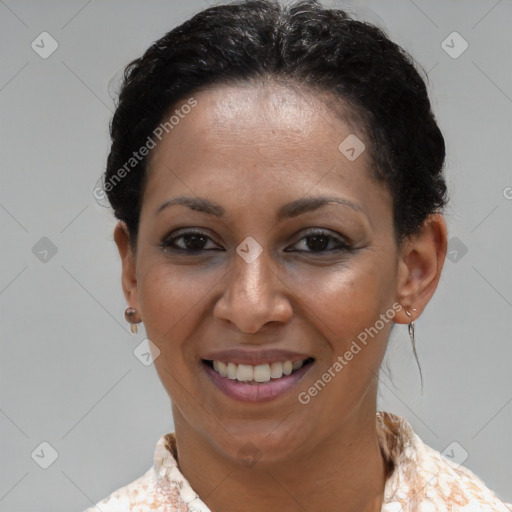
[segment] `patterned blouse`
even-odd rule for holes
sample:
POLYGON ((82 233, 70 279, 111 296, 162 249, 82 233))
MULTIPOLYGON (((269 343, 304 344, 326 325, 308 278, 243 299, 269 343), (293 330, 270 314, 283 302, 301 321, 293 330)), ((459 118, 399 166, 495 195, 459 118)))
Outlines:
MULTIPOLYGON (((512 512, 512 504, 503 502, 470 470, 449 459, 454 457, 454 450, 448 450, 444 455, 425 444, 413 430, 410 424, 402 417, 386 412, 377 411, 377 431, 382 452, 392 472, 387 478, 381 512, 512 512)), ((142 476, 111 494, 85 512, 210 512, 209 508, 194 491, 178 468, 175 433, 167 433, 157 441, 153 466, 142 476)))

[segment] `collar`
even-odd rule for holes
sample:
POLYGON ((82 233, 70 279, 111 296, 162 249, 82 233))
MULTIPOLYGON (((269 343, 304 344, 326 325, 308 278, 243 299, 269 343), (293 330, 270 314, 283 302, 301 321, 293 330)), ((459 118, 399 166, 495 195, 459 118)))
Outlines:
MULTIPOLYGON (((405 419, 387 412, 376 411, 376 421, 379 444, 388 468, 388 478, 386 482, 384 497, 384 503, 390 503, 397 496, 403 476, 399 466, 408 460, 415 463, 417 456, 414 440, 415 435, 410 425, 405 419)), ((169 433, 162 436, 157 443, 154 458, 154 469, 158 487, 163 490, 173 490, 179 500, 186 504, 191 511, 210 512, 208 508, 192 488, 187 480, 178 468, 176 438, 175 433, 169 433)))
MULTIPOLYGON (((406 512, 413 511, 430 512, 438 510, 450 510, 454 507, 473 507, 477 504, 485 508, 491 506, 493 511, 512 512, 477 476, 468 469, 445 458, 442 454, 425 444, 415 432, 407 420, 392 413, 376 411, 376 425, 379 444, 388 469, 381 512, 406 512)), ((155 449, 154 468, 156 481, 161 496, 172 497, 173 503, 178 502, 180 512, 183 508, 189 512, 212 512, 195 492, 179 469, 177 461, 176 433, 168 433, 160 438, 155 449)))

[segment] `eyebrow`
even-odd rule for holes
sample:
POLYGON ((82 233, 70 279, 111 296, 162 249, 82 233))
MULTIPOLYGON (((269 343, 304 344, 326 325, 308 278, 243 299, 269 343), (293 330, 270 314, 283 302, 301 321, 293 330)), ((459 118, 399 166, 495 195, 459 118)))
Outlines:
MULTIPOLYGON (((334 203, 346 206, 356 211, 365 213, 361 205, 350 200, 338 197, 329 197, 321 196, 319 197, 308 197, 295 200, 280 207, 277 214, 277 219, 280 220, 287 218, 293 218, 310 211, 316 210, 326 205, 334 203)), ((166 201, 156 210, 155 215, 172 205, 181 205, 196 211, 219 217, 224 216, 225 210, 222 206, 204 198, 196 197, 179 196, 166 201)))

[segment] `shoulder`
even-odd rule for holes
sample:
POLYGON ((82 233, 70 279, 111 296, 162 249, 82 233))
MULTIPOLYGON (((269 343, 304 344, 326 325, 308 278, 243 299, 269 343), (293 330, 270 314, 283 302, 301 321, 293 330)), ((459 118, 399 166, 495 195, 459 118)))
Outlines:
POLYGON ((144 474, 130 483, 116 490, 93 506, 83 512, 145 512, 149 510, 156 512, 181 512, 184 502, 182 496, 184 485, 179 478, 180 474, 175 457, 177 453, 174 433, 169 433, 160 437, 156 444, 154 455, 154 463, 144 474))
POLYGON ((103 499, 94 506, 83 512, 97 512, 100 510, 103 512, 123 512, 132 510, 135 507, 149 506, 154 497, 155 491, 155 485, 154 470, 152 466, 145 474, 128 484, 118 489, 103 499))
POLYGON ((179 470, 176 459, 177 455, 175 433, 169 433, 160 437, 155 448, 153 466, 137 479, 113 492, 108 496, 83 512, 145 512, 149 510, 156 512, 181 512, 185 510, 192 510, 185 503, 192 504, 194 510, 201 511, 208 511, 207 507, 201 502, 179 470))
MULTIPOLYGON (((423 453, 422 458, 423 467, 419 470, 424 472, 426 477, 434 483, 434 491, 430 493, 430 500, 445 504, 448 510, 458 509, 470 512, 477 511, 485 511, 508 512, 512 511, 512 505, 503 501, 486 485, 484 481, 468 468, 452 460, 454 450, 449 449, 443 454, 420 441, 423 453)), ((428 491, 425 497, 429 498, 428 491)))
POLYGON ((449 448, 442 453, 424 443, 405 419, 390 413, 379 412, 378 416, 383 437, 384 453, 392 460, 394 469, 386 484, 384 505, 381 512, 392 512, 400 510, 406 512, 413 510, 420 512, 451 512, 455 510, 469 512, 485 511, 490 512, 512 512, 512 505, 503 501, 472 471, 458 463, 457 445, 453 446, 453 450, 449 448))

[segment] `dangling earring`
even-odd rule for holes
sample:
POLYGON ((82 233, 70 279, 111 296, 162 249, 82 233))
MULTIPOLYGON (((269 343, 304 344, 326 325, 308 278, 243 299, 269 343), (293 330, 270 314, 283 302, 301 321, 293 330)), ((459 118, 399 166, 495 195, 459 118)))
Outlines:
MULTIPOLYGON (((423 390, 423 380, 421 368, 419 364, 419 362, 416 350, 415 341, 415 333, 414 320, 412 320, 408 325, 408 330, 412 345, 415 358, 419 369, 422 388, 423 390)), ((405 311, 406 315, 410 318, 412 317, 411 313, 406 308, 405 311)), ((413 311, 417 311, 417 309, 412 307, 410 309, 413 311)))
MULTIPOLYGON (((414 330, 414 320, 410 322, 408 326, 409 336, 410 336, 413 347, 415 347, 414 330)), ((406 315, 410 318, 412 316, 410 312, 406 309, 405 311, 406 315)), ((409 308, 413 310, 413 311, 417 311, 416 308, 411 308, 413 307, 409 308)))
POLYGON ((140 319, 139 321, 135 321, 134 318, 137 312, 135 308, 131 307, 127 307, 124 314, 127 322, 130 323, 130 329, 133 334, 136 334, 138 331, 138 323, 140 323, 140 319))

